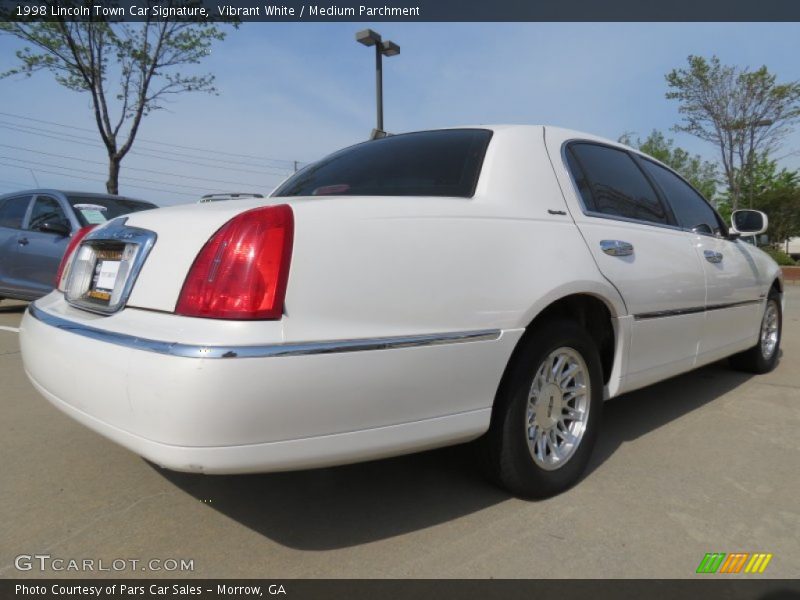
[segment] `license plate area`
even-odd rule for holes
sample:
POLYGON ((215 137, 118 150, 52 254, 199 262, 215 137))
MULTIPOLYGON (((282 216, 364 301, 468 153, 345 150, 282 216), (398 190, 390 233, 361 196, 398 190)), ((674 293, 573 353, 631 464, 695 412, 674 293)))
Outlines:
POLYGON ((65 295, 67 302, 82 309, 107 314, 120 310, 126 303, 136 278, 147 254, 155 241, 155 233, 118 224, 112 222, 110 226, 89 234, 76 251, 69 272, 65 288, 65 295))
POLYGON ((115 290, 120 287, 116 285, 121 273, 120 267, 125 253, 125 245, 112 244, 93 246, 94 254, 94 264, 93 275, 86 294, 86 299, 107 308, 111 302, 115 290))

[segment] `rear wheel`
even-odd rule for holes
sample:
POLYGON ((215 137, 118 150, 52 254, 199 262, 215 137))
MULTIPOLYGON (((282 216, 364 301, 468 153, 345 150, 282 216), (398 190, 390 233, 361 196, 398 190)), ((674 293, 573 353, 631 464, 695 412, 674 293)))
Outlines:
POLYGON ((758 374, 766 373, 773 370, 777 364, 780 352, 780 346, 782 331, 781 295, 774 289, 769 292, 762 318, 758 343, 750 349, 730 357, 730 364, 735 369, 758 374))
POLYGON ((596 345, 587 332, 574 322, 561 320, 537 326, 523 341, 500 386, 489 431, 482 441, 484 455, 490 474, 501 486, 522 497, 546 497, 559 493, 577 482, 588 463, 598 430, 603 399, 603 382, 600 358, 596 345))

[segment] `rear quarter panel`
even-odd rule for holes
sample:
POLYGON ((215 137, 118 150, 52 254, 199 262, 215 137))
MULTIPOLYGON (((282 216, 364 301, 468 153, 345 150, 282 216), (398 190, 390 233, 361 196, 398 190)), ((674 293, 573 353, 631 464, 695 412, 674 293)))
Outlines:
POLYGON ((539 311, 557 298, 572 293, 594 293, 606 300, 615 315, 625 311, 621 300, 600 275, 568 211, 544 147, 542 127, 496 128, 474 198, 367 197, 279 198, 198 205, 131 215, 128 224, 155 230, 159 237, 130 298, 129 306, 172 312, 187 272, 201 246, 225 221, 246 209, 271 203, 290 203, 295 214, 295 238, 283 319, 278 323, 248 323, 249 336, 263 330, 263 341, 301 341, 373 337, 482 329, 523 329, 539 311))

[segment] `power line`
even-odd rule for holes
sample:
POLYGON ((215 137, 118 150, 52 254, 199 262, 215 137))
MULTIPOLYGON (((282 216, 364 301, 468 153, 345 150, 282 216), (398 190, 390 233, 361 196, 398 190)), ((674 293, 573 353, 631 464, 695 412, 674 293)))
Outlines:
MULTIPOLYGON (((179 178, 229 184, 240 186, 262 187, 262 184, 225 180, 221 180, 190 175, 184 175, 161 171, 143 168, 133 167, 126 165, 124 170, 132 170, 179 178)), ((105 166, 108 163, 80 158, 54 153, 35 150, 23 147, 0 143, 0 147, 2 147, 58 158, 77 161, 105 166)))
MULTIPOLYGON (((296 162, 302 162, 292 160, 271 158, 262 156, 245 154, 235 153, 214 149, 168 143, 137 137, 135 141, 151 144, 197 151, 215 154, 220 154, 228 156, 258 160, 285 163, 289 167, 296 162)), ((0 115, 18 119, 56 126, 85 132, 96 133, 95 129, 80 127, 31 117, 17 114, 0 111, 0 115)), ((209 157, 199 157, 207 159, 209 157)))
POLYGON ((796 151, 790 152, 781 156, 774 160, 782 160, 782 159, 798 155, 800 155, 800 150, 796 151))
MULTIPOLYGON (((131 150, 130 154, 158 159, 164 161, 178 162, 206 168, 247 173, 265 176, 285 177, 290 173, 277 167, 259 167, 263 169, 271 169, 278 172, 266 172, 227 166, 221 166, 217 164, 201 163, 175 158, 169 155, 163 156, 135 150, 131 150)), ((87 145, 105 149, 105 146, 91 139, 78 136, 66 137, 68 135, 32 127, 0 122, 0 128, 8 129, 30 135, 35 135, 49 138, 68 143, 78 143, 83 146, 87 145)), ((157 150, 153 152, 162 152, 157 150)), ((235 162, 232 164, 241 164, 235 162)))
MULTIPOLYGON (((228 171, 237 171, 241 173, 250 173, 263 176, 268 175, 276 177, 284 177, 288 176, 288 170, 275 167, 253 165, 264 170, 258 171, 209 163, 200 163, 193 161, 176 158, 160 150, 150 150, 150 152, 144 152, 137 150, 131 150, 130 154, 155 158, 159 160, 183 163, 206 169, 218 169, 228 171), (156 151, 160 154, 150 154, 156 151)), ((55 131, 0 121, 0 127, 29 135, 35 135, 73 144, 105 149, 104 145, 89 138, 78 136, 65 137, 70 134, 55 131)), ((234 161, 220 161, 235 164, 242 164, 234 161)), ((201 161, 205 157, 199 157, 201 161)))
POLYGON ((275 166, 263 165, 258 165, 237 161, 214 158, 186 155, 148 148, 146 153, 139 150, 131 150, 130 153, 141 156, 147 156, 161 160, 165 160, 200 166, 207 168, 213 168, 227 171, 231 170, 262 175, 285 176, 292 170, 275 166), (184 160, 183 158, 188 158, 195 160, 205 160, 226 163, 226 165, 221 165, 210 163, 199 163, 188 160, 184 160), (262 170, 258 171, 250 169, 235 168, 227 166, 227 164, 235 165, 239 165, 262 170), (175 155, 182 157, 182 158, 173 158, 175 155), (152 154, 154 152, 160 154, 152 154))
MULTIPOLYGON (((213 160, 218 163, 224 163, 236 165, 242 165, 262 169, 269 169, 283 173, 287 171, 289 167, 285 169, 270 165, 261 165, 231 160, 192 155, 155 149, 146 149, 148 152, 135 151, 131 149, 130 153, 149 156, 163 160, 175 160, 179 162, 186 162, 173 158, 174 156, 207 161, 213 160), (157 155, 148 154, 155 151, 157 155)), ((79 141, 97 147, 105 149, 104 145, 98 142, 93 138, 69 134, 27 125, 0 121, 0 126, 25 133, 35 132, 42 135, 58 136, 63 141, 76 143, 79 141)), ((230 169, 230 167, 224 167, 214 164, 188 163, 205 167, 230 169)))
MULTIPOLYGON (((52 164, 6 156, 0 156, 0 159, 29 164, 40 166, 44 166, 52 168, 67 170, 74 172, 78 172, 103 177, 104 174, 82 169, 70 167, 65 167, 52 164)), ((153 180, 141 178, 137 178, 125 177, 131 181, 135 181, 160 185, 166 185, 188 190, 192 189, 207 193, 210 189, 206 186, 195 186, 184 184, 175 184, 163 181, 153 180)))
POLYGON ((13 185, 16 186, 26 189, 30 188, 29 184, 12 181, 6 180, 0 180, 0 183, 13 185))
MULTIPOLYGON (((196 194, 156 188, 134 184, 125 183, 128 187, 132 187, 138 189, 143 189, 151 191, 156 191, 179 196, 187 196, 196 198, 196 194)), ((104 180, 89 178, 65 173, 61 173, 40 168, 38 171, 44 173, 88 181, 100 183, 105 183, 104 180)), ((9 164, 0 162, 0 166, 4 166, 24 169, 28 168, 19 165, 9 164)))

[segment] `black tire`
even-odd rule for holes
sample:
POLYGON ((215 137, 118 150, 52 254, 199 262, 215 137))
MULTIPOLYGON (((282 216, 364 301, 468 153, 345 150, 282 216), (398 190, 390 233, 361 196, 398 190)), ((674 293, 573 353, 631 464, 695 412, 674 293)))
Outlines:
MULTIPOLYGON (((490 476, 497 484, 518 496, 526 498, 542 498, 557 494, 569 488, 579 480, 589 461, 599 428, 603 401, 603 377, 598 349, 589 334, 575 322, 563 319, 540 324, 526 334, 507 368, 497 394, 489 431, 480 441, 479 451, 490 476), (528 398, 536 375, 545 360, 555 351, 564 348, 575 351, 582 358, 588 374, 586 401, 588 412, 582 436, 575 449, 561 466, 548 470, 539 465, 534 459, 534 451, 529 448, 528 414, 528 398)), ((554 411, 552 397, 549 398, 549 411, 554 411)))
POLYGON ((749 349, 730 357, 729 362, 734 369, 757 374, 762 374, 772 371, 776 366, 779 359, 782 334, 782 319, 781 296, 773 287, 768 295, 761 324, 758 343, 749 349), (762 344, 762 336, 766 323, 766 317, 771 305, 777 313, 777 341, 771 354, 766 357, 762 344))

